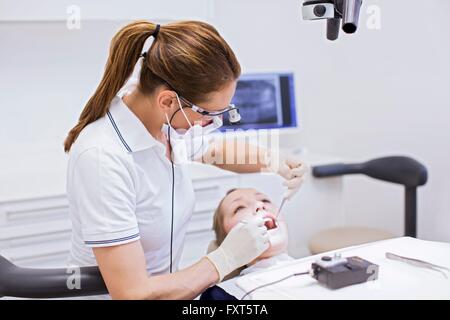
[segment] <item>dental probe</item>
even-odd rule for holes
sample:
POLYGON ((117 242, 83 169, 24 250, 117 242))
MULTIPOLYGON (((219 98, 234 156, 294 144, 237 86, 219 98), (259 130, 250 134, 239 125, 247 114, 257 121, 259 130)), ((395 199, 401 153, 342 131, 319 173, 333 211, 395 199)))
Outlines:
POLYGON ((279 214, 281 212, 282 208, 284 205, 287 199, 287 197, 283 197, 282 201, 277 212, 276 217, 277 219, 279 214))

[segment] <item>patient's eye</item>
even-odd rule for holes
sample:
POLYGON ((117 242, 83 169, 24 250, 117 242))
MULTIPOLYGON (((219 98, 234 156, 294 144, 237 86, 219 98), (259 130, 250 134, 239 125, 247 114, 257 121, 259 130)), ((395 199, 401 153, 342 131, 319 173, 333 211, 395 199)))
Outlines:
POLYGON ((270 203, 272 202, 268 199, 263 199, 262 201, 266 203, 270 203))
POLYGON ((235 215, 239 210, 246 208, 243 206, 238 206, 234 211, 235 215))

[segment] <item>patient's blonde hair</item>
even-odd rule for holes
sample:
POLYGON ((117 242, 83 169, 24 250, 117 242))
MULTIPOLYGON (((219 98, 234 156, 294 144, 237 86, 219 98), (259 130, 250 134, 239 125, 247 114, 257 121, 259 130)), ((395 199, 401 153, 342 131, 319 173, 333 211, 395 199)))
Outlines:
POLYGON ((214 213, 213 220, 213 229, 215 233, 217 246, 220 246, 227 234, 226 234, 224 226, 224 216, 223 211, 221 207, 223 202, 227 195, 236 190, 238 188, 234 188, 227 191, 225 196, 220 202, 214 213))

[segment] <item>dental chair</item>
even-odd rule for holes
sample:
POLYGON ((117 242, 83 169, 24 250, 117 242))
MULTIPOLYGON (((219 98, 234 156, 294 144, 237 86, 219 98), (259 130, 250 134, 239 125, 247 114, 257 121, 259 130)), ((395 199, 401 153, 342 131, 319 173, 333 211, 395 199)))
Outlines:
MULTIPOLYGON (((351 174, 362 174, 375 179, 402 185, 405 191, 404 218, 404 236, 416 237, 417 231, 417 187, 424 185, 427 181, 427 170, 424 165, 411 158, 402 156, 391 156, 376 159, 362 163, 347 164, 341 163, 317 166, 313 167, 312 173, 315 178, 324 178, 348 175, 351 174)), ((309 249, 312 254, 317 254, 346 247, 395 237, 392 234, 386 231, 369 227, 357 226, 346 226, 323 230, 312 236, 309 242, 309 249)))

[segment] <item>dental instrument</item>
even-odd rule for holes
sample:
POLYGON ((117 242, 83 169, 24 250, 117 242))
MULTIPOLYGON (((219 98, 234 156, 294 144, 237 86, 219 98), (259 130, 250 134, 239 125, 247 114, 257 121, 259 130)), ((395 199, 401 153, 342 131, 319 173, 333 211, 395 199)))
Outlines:
POLYGON ((283 197, 282 201, 276 214, 276 218, 278 218, 279 214, 281 211, 287 199, 287 197, 283 197))
POLYGON ((430 269, 434 271, 436 271, 440 273, 445 277, 443 278, 449 279, 446 273, 447 271, 450 275, 450 269, 446 267, 437 265, 421 260, 402 256, 398 255, 388 252, 386 252, 385 256, 389 259, 406 263, 413 266, 430 269))

